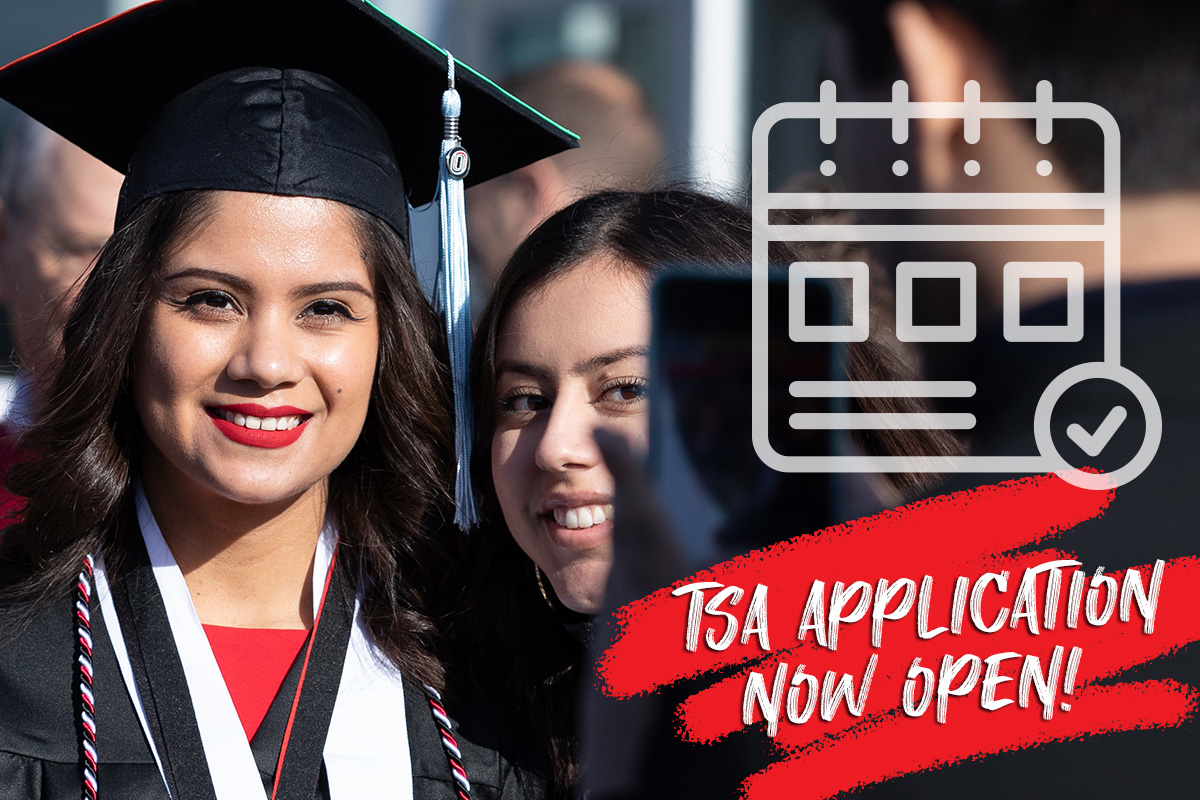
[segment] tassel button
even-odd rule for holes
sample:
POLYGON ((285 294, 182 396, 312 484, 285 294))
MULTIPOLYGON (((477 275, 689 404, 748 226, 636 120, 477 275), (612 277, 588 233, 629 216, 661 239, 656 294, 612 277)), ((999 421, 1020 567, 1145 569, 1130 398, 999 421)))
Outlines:
POLYGON ((450 176, 460 179, 463 178, 468 174, 470 167, 470 159, 466 150, 462 146, 457 146, 448 151, 445 157, 447 171, 450 176))

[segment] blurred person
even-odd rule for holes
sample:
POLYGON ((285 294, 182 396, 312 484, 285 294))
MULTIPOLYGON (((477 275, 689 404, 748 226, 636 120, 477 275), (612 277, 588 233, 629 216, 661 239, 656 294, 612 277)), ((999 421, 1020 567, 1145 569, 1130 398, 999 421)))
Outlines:
POLYGON ((17 115, 0 156, 0 301, 8 310, 17 374, 9 383, 7 400, 0 412, 0 518, 21 507, 20 501, 2 485, 11 464, 22 457, 18 435, 31 421, 34 407, 55 372, 63 324, 76 287, 111 233, 122 179, 121 174, 23 113, 17 115))
MULTIPOLYGON (((1200 275, 1200 263, 1189 226, 1200 214, 1200 155, 1191 152, 1200 137, 1200 111, 1193 92, 1200 75, 1200 61, 1190 34, 1200 22, 1200 11, 1189 10, 1182 16, 1174 4, 1156 1, 1134 7, 1120 2, 1073 0, 1048 5, 1031 0, 900 0, 885 9, 900 69, 914 101, 962 101, 965 82, 979 81, 982 101, 1033 100, 1036 83, 1049 80, 1055 101, 1096 102, 1114 115, 1121 129, 1122 223, 1121 277, 1126 284, 1190 279, 1200 275)), ((1084 128, 1059 119, 1048 146, 1037 143, 1030 120, 988 120, 977 144, 964 141, 961 119, 914 119, 917 177, 926 192, 990 192, 1013 191, 1093 192, 1102 190, 1102 158, 1084 128), (982 165, 975 175, 963 168, 969 158, 982 165), (1036 167, 1041 158, 1049 162, 1044 176, 1036 167)), ((1069 257, 1070 250, 1057 243, 1005 243, 1006 260, 1069 257)), ((994 270, 981 273, 985 310, 999 310, 1001 276, 994 270)), ((1055 296, 1060 285, 1046 284, 1022 295, 1028 305, 1055 296)), ((961 250, 978 255, 998 252, 996 243, 961 243, 961 250)), ((1099 288, 1103 275, 1090 269, 1084 276, 1087 288, 1099 288)))
POLYGON ((0 421, 0 435, 8 435, 14 425, 19 427, 28 416, 39 392, 34 387, 52 380, 62 329, 74 290, 111 233, 122 179, 121 174, 23 113, 17 115, 0 156, 0 303, 8 309, 18 374, 14 408, 5 409, 0 421))
MULTIPOLYGON (((686 264, 717 269, 720 274, 750 273, 751 219, 748 209, 687 189, 661 189, 642 192, 608 191, 582 198, 549 218, 523 242, 504 269, 475 336, 473 376, 478 443, 473 467, 484 496, 485 529, 472 536, 474 576, 468 583, 471 639, 478 652, 504 666, 489 671, 502 682, 495 695, 545 741, 552 774, 551 796, 566 798, 579 774, 574 706, 584 660, 580 638, 589 618, 601 610, 613 562, 614 483, 596 443, 596 430, 618 431, 643 450, 649 438, 651 289, 655 276, 671 265, 686 264)), ((732 792, 746 759, 760 760, 740 740, 719 748, 715 757, 672 739, 669 707, 653 742, 654 762, 663 767, 645 778, 648 794, 707 795, 717 786, 732 792)), ((886 335, 891 326, 882 308, 873 325, 885 333, 848 349, 851 379, 914 380, 917 374, 902 345, 886 335)), ((943 432, 899 431, 896 437, 859 442, 865 451, 876 455, 918 451, 932 456, 957 453, 957 442, 943 432)), ((793 513, 757 520, 759 545, 811 531, 797 512, 796 483, 783 480, 780 497, 759 498, 765 504, 782 501, 793 513)), ((918 411, 919 400, 860 398, 862 411, 918 411)), ((715 481, 743 468, 724 464, 701 472, 707 489, 717 494, 715 481)), ((743 376, 728 379, 742 390, 733 408, 749 407, 749 354, 743 376)), ((913 492, 925 476, 893 475, 896 492, 913 492)), ((654 568, 667 573, 701 565, 663 561, 654 568)), ((780 476, 754 475, 764 486, 780 476)), ((745 422, 749 439, 748 413, 730 424, 745 422)), ((666 584, 642 587, 647 593, 666 584)))
POLYGON ((488 296, 504 263, 520 243, 542 220, 585 194, 607 188, 620 189, 649 188, 657 179, 662 157, 661 131, 642 90, 630 76, 613 66, 596 62, 561 61, 514 78, 506 86, 509 91, 562 123, 580 136, 580 147, 475 186, 466 193, 472 268, 481 304, 488 296))
MULTIPOLYGON (((1194 523, 1200 515, 1195 458, 1200 446, 1200 263, 1196 223, 1200 218, 1200 53, 1194 45, 1200 9, 1166 2, 994 0, 905 0, 828 5, 849 50, 852 75, 838 90, 879 91, 892 75, 886 53, 889 36, 899 70, 914 101, 959 101, 966 81, 978 80, 983 100, 1033 100, 1038 81, 1051 81, 1054 100, 1095 102, 1113 114, 1121 131, 1120 364, 1147 382, 1163 414, 1163 438, 1157 454, 1145 472, 1121 487, 1102 519, 1060 535, 1059 546, 1083 562, 1085 569, 1117 570, 1200 553, 1194 523)), ((1177 727, 1091 736, 975 759, 865 789, 863 797, 1200 797, 1200 772, 1194 768, 1200 729, 1194 715, 1177 727)), ((960 243, 937 259, 968 259, 979 266, 980 334, 932 377, 973 380, 985 405, 971 409, 990 422, 971 440, 972 455, 1036 452, 1032 413, 1049 382, 1071 365, 1104 361, 1102 274, 1094 260, 1084 267, 1083 338, 1078 342, 1012 343, 1001 336, 1002 265, 1010 261, 1079 261, 1077 243, 960 243)), ((962 120, 914 119, 916 175, 924 192, 1100 191, 1103 176, 1096 143, 1081 126, 1056 121, 1051 143, 1038 144, 1032 120, 987 120, 976 145, 964 142, 962 120), (968 158, 981 165, 973 176, 963 168, 968 158), (1042 159, 1053 169, 1036 170, 1042 159)), ((1092 380, 1075 388, 1064 414, 1054 411, 1054 431, 1076 420, 1089 435, 1120 405, 1137 408, 1129 393, 1110 383, 1092 380)), ((1057 325, 1071 313, 1063 281, 1042 281, 1021 287, 1021 324, 1057 325)), ((1131 413, 1096 453, 1062 450, 1072 462, 1110 469, 1131 459, 1146 425, 1131 413)), ((1200 648, 1193 644, 1133 672, 1138 680, 1165 679, 1200 687, 1200 648)), ((993 478, 958 476, 946 488, 962 488, 993 478)), ((1058 212, 1054 222, 1091 221, 1073 212, 1058 212)), ((1175 598, 1186 615, 1195 598, 1175 598)), ((871 159, 868 150, 850 151, 850 159, 871 159)))

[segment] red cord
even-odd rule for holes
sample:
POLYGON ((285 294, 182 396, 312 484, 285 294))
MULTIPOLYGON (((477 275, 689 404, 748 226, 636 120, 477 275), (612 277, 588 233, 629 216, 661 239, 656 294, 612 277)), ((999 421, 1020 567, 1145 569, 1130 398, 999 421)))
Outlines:
POLYGON ((335 545, 334 551, 326 577, 317 616, 314 620, 306 651, 299 681, 290 711, 276 768, 271 800, 275 800, 280 782, 284 760, 288 746, 310 658, 317 631, 336 563, 337 545, 335 545))

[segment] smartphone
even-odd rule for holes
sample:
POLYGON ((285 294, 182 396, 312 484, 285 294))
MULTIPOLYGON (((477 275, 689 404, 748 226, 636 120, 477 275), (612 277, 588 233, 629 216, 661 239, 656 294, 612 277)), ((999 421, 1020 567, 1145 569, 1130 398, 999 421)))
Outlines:
MULTIPOLYGON (((740 270, 688 267, 669 270, 656 281, 652 297, 650 470, 690 560, 707 565, 842 521, 840 495, 844 476, 821 473, 779 473, 761 462, 752 444, 751 399, 752 314, 750 266, 740 270)), ((802 456, 841 454, 848 447, 843 431, 793 429, 788 422, 792 413, 836 413, 844 411, 844 398, 793 398, 788 390, 793 380, 845 380, 845 345, 835 342, 792 342, 788 330, 788 284, 785 270, 769 281, 769 343, 770 439, 780 454, 802 456)), ((808 324, 841 324, 836 281, 810 280, 805 297, 808 324)))

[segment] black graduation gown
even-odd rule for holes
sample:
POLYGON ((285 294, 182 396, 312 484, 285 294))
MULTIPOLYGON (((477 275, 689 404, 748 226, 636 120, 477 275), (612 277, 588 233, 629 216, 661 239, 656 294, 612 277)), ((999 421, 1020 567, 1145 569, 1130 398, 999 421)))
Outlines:
MULTIPOLYGON (((77 800, 82 794, 77 651, 73 597, 65 591, 62 597, 37 608, 11 605, 0 608, 0 797, 8 799, 77 800)), ((125 685, 99 609, 96 605, 92 615, 94 686, 96 712, 99 792, 101 797, 167 800, 168 796, 125 685)), ((407 681, 405 685, 406 720, 413 779, 413 795, 416 800, 449 800, 458 796, 447 758, 423 689, 407 681)), ((456 727, 455 733, 475 798, 505 800, 543 797, 544 785, 539 777, 511 765, 495 749, 474 743, 456 727)), ((268 788, 273 780, 274 761, 290 707, 290 689, 298 678, 298 659, 251 745, 268 788)), ((316 798, 325 795, 323 776, 316 798)))

